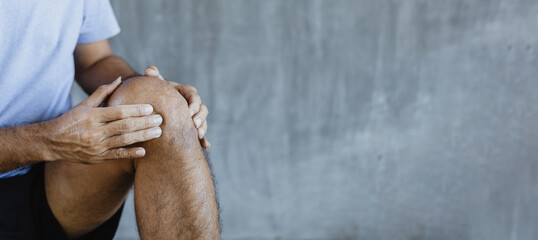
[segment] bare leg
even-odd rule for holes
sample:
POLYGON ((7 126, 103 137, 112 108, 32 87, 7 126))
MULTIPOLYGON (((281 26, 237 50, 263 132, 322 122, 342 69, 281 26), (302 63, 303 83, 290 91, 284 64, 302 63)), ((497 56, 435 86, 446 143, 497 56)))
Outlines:
POLYGON ((153 105, 156 112, 163 116, 164 122, 162 126, 163 132, 161 138, 142 144, 147 152, 146 157, 135 161, 111 161, 96 165, 84 165, 61 162, 47 163, 45 173, 46 192, 52 211, 70 237, 80 236, 96 228, 114 214, 121 205, 134 179, 135 185, 135 202, 138 226, 142 239, 219 239, 218 213, 213 184, 210 171, 196 136, 197 132, 190 117, 186 102, 176 90, 172 88, 164 81, 154 78, 145 77, 125 81, 109 100, 110 105, 141 103, 148 103, 153 105))
POLYGON ((133 178, 134 174, 129 169, 132 165, 132 161, 117 160, 95 165, 88 165, 78 164, 62 161, 47 163, 45 166, 45 187, 47 197, 51 210, 62 226, 69 238, 77 238, 93 230, 99 226, 112 216, 121 206, 133 182, 133 178))
POLYGON ((153 105, 156 112, 162 115, 164 120, 161 126, 163 134, 160 138, 142 144, 148 153, 144 158, 135 161, 135 203, 138 225, 140 234, 143 239, 219 239, 218 211, 214 187, 210 170, 205 158, 185 100, 176 90, 159 78, 134 78, 123 84, 111 97, 109 101, 110 105, 117 105, 141 103, 148 103, 153 105))

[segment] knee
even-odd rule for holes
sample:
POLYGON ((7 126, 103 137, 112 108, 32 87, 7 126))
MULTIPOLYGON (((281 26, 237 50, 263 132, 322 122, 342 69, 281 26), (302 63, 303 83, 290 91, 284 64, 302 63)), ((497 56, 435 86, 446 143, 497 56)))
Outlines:
POLYGON ((143 144, 145 148, 148 147, 169 146, 172 144, 177 147, 184 148, 190 148, 196 145, 200 145, 197 136, 197 132, 190 115, 187 102, 171 84, 155 77, 136 77, 124 81, 112 95, 108 101, 108 105, 112 106, 116 105, 137 104, 151 104, 154 108, 154 112, 160 114, 163 118, 163 123, 161 126, 163 133, 161 137, 143 144))

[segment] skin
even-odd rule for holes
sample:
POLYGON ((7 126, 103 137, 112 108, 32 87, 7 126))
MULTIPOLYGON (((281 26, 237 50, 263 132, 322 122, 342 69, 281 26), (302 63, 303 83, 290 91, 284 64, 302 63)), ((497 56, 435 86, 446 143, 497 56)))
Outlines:
POLYGON ((202 147, 209 148, 209 142, 205 139, 207 108, 203 105, 195 89, 189 86, 165 81, 154 66, 146 69, 146 76, 133 78, 122 83, 120 79, 109 83, 119 75, 125 79, 137 75, 124 61, 113 55, 107 41, 88 44, 79 44, 74 51, 76 79, 86 92, 91 93, 90 97, 57 119, 32 125, 0 129, 0 167, 0 171, 5 171, 36 162, 45 161, 45 185, 47 197, 52 211, 70 238, 76 238, 91 231, 111 217, 122 204, 131 186, 135 184, 135 203, 140 235, 142 239, 219 239, 218 211, 210 168, 203 155, 202 147), (107 107, 99 107, 109 98, 107 107))
POLYGON ((114 106, 144 102, 154 106, 155 112, 163 116, 164 120, 162 125, 163 135, 159 138, 137 145, 149 150, 143 158, 130 161, 126 160, 112 161, 95 165, 81 165, 63 161, 47 164, 45 171, 45 183, 50 206, 62 226, 75 238, 94 229, 113 215, 122 204, 134 180, 136 216, 141 239, 219 239, 218 212, 214 188, 210 170, 197 137, 197 132, 191 119, 186 100, 169 84, 157 78, 138 77, 125 81, 109 99, 109 105, 114 106), (95 178, 98 171, 99 179, 95 178))
MULTIPOLYGON (((75 77, 77 81, 88 94, 92 94, 98 87, 109 83, 120 75, 124 80, 138 75, 122 59, 114 55, 107 41, 105 40, 99 42, 87 44, 78 44, 74 52, 75 66, 75 77)), ((208 113, 207 108, 201 101, 200 97, 194 87, 173 82, 169 82, 175 89, 179 91, 188 102, 191 115, 198 129, 202 145, 206 149, 210 147, 209 141, 204 137, 207 132, 207 127, 206 118, 208 113)), ((145 72, 145 76, 155 76, 165 80, 160 74, 158 69, 154 66, 149 66, 145 72)))
POLYGON ((219 239, 218 212, 214 186, 209 166, 197 138, 197 132, 191 121, 186 101, 174 88, 154 78, 150 79, 134 78, 122 85, 111 97, 109 101, 109 105, 119 105, 149 102, 155 107, 155 111, 163 115, 164 123, 160 126, 164 129, 162 137, 142 144, 145 148, 159 150, 149 152, 145 157, 134 161, 135 177, 135 206, 137 213, 137 220, 141 236, 145 238, 174 239, 219 239), (170 224, 178 227, 171 229, 165 228, 170 224))

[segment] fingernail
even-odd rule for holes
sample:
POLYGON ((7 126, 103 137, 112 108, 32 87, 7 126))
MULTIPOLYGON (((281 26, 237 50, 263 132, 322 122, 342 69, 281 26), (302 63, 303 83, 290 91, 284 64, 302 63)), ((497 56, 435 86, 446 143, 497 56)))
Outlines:
POLYGON ((151 75, 157 75, 157 73, 153 68, 149 68, 147 71, 148 74, 151 75))
POLYGON ((160 128, 156 128, 152 129, 150 134, 155 137, 160 137, 162 133, 162 129, 160 128))
POLYGON ((140 149, 135 152, 137 154, 135 155, 144 156, 145 154, 145 149, 140 149))
POLYGON ((200 118, 196 117, 198 118, 195 118, 195 124, 198 129, 200 127, 202 122, 200 118))
POLYGON ((194 114, 193 110, 190 110, 191 117, 195 115, 194 114))
POLYGON ((153 118, 154 124, 159 125, 163 122, 163 120, 162 116, 158 115, 154 117, 153 118))
POLYGON ((146 114, 151 114, 153 111, 153 107, 150 105, 146 105, 144 110, 146 114))
POLYGON ((204 129, 199 129, 199 138, 202 139, 203 138, 205 133, 204 129))
POLYGON ((122 78, 120 77, 122 76, 119 77, 114 81, 115 83, 120 82, 122 78))

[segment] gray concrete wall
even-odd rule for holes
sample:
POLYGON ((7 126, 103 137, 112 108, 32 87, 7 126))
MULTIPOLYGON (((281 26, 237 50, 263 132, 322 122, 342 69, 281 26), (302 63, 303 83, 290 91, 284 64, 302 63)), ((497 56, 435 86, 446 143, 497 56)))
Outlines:
MULTIPOLYGON (((168 79, 196 86, 210 110, 209 137, 212 142, 211 154, 218 183, 225 239, 274 239, 455 240, 478 239, 497 240, 538 239, 538 56, 538 2, 531 0, 405 0, 112 0, 124 32, 112 41, 113 49, 141 72, 146 65, 156 64, 168 79)), ((128 203, 117 239, 136 239, 132 202, 128 203)))

